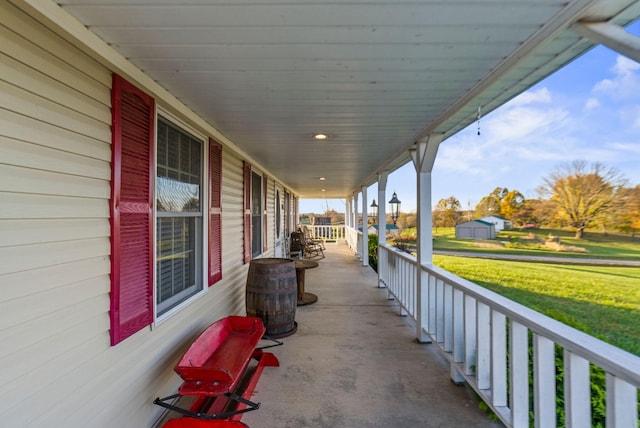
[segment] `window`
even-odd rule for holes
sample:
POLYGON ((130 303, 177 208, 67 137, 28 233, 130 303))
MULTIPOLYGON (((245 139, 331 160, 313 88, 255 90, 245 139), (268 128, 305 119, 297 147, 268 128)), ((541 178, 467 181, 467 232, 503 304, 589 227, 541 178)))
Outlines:
POLYGON ((152 323, 154 318, 154 293, 156 316, 167 314, 170 310, 204 289, 205 257, 204 249, 208 242, 208 284, 212 285, 222 278, 221 220, 222 146, 211 138, 208 143, 209 157, 205 174, 204 138, 195 137, 163 117, 156 116, 154 99, 114 73, 112 85, 112 167, 110 208, 111 236, 110 343, 115 345, 152 323), (204 181, 208 176, 208 188, 204 188, 204 181), (208 234, 202 230, 208 226, 208 234))
POLYGON ((251 165, 245 161, 243 161, 243 259, 244 263, 248 263, 251 259, 251 225, 252 219, 251 202, 252 204, 251 195, 251 182, 252 172, 251 165))
POLYGON ((252 171, 251 196, 251 206, 252 228, 252 259, 262 254, 262 215, 263 211, 262 196, 262 176, 252 171))
POLYGON ((262 199, 263 197, 262 188, 263 190, 262 176, 252 171, 251 165, 247 162, 243 162, 244 208, 243 231, 244 263, 248 263, 251 259, 261 255, 263 251, 262 243, 263 241, 263 211, 264 207, 262 199))
POLYGON ((157 315, 161 315, 202 290, 202 247, 203 213, 201 191, 203 184, 202 164, 203 158, 203 142, 187 133, 159 116, 157 123, 156 231, 156 299, 157 315))

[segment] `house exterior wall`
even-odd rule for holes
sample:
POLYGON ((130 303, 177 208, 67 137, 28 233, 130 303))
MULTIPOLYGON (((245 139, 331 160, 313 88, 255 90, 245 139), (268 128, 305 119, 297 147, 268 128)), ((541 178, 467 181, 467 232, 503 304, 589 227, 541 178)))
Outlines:
MULTIPOLYGON (((8 2, 0 2, 0 162, 0 344, 0 412, 3 426, 87 426, 150 427, 163 411, 151 403, 155 397, 173 394, 181 380, 171 370, 186 348, 209 323, 230 314, 245 314, 244 293, 248 264, 243 264, 242 233, 243 194, 242 177, 243 154, 222 143, 222 280, 168 319, 141 330, 115 346, 110 346, 109 332, 110 280, 110 227, 109 210, 111 167, 111 70, 107 60, 100 63, 8 2)), ((273 252, 273 182, 271 177, 267 205, 268 257, 273 252)), ((204 136, 212 132, 186 117, 178 118, 204 136)), ((176 106, 161 98, 156 98, 158 107, 170 109, 176 106)))

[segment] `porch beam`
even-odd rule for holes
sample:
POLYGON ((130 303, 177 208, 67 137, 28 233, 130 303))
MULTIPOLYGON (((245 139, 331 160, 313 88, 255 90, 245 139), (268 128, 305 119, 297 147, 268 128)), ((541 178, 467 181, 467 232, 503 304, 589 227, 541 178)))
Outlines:
POLYGON ((631 34, 625 31, 623 27, 607 22, 578 22, 571 27, 577 34, 590 40, 608 47, 613 50, 634 60, 640 62, 640 37, 631 34))

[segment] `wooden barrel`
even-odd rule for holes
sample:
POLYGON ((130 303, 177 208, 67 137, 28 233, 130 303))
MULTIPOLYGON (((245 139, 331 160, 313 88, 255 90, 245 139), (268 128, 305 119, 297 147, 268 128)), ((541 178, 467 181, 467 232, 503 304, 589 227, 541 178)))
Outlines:
POLYGON ((276 338, 289 336, 297 331, 297 326, 295 322, 295 313, 297 305, 297 284, 295 264, 292 259, 278 258, 263 258, 251 260, 249 268, 246 285, 246 308, 247 316, 259 317, 263 322, 266 329, 266 335, 276 338))

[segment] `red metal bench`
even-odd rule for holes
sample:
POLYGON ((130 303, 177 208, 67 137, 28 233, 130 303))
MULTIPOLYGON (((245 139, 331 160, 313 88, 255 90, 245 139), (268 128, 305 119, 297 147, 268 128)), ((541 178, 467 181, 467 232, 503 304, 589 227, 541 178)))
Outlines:
MULTIPOLYGON (((206 329, 190 347, 173 370, 184 380, 176 394, 163 398, 155 398, 154 403, 183 415, 181 419, 174 419, 167 422, 164 428, 192 427, 225 427, 229 428, 247 426, 239 421, 243 413, 259 408, 260 404, 249 400, 265 366, 280 366, 276 356, 263 350, 274 345, 256 348, 266 330, 261 319, 254 317, 230 316, 217 321, 206 329), (169 403, 182 396, 192 396, 196 399, 188 409, 169 403), (248 371, 252 358, 258 363, 248 371)), ((279 346, 283 343, 275 341, 279 346)))

